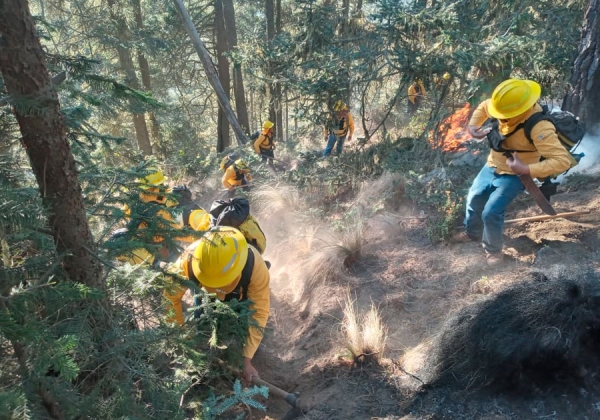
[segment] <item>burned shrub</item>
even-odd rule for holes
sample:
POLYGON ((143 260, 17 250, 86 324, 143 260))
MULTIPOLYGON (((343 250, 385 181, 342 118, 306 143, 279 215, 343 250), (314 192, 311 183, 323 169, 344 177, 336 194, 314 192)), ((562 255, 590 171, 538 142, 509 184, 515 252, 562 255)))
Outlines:
POLYGON ((434 340, 433 350, 428 365, 430 384, 456 382, 463 387, 493 385, 501 388, 521 390, 551 383, 581 380, 588 371, 598 369, 600 358, 600 281, 593 271, 577 274, 560 269, 546 275, 538 273, 500 293, 465 307, 448 320, 440 333, 434 340))

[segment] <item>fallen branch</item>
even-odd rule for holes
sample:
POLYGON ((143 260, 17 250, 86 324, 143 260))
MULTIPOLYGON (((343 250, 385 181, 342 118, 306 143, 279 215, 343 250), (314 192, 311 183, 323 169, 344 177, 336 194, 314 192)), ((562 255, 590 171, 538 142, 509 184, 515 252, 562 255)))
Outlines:
POLYGON ((554 215, 548 215, 527 217, 507 220, 503 223, 508 224, 522 222, 529 222, 540 221, 559 218, 567 218, 587 214, 591 213, 588 209, 584 211, 580 211, 561 213, 554 215))

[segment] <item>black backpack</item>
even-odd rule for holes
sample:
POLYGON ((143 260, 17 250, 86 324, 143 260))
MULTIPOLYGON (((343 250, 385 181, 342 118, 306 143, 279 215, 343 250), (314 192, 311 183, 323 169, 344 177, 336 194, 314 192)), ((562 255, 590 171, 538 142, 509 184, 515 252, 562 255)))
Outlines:
POLYGON ((250 208, 249 201, 244 198, 233 198, 228 200, 217 200, 212 203, 209 213, 211 220, 211 226, 229 226, 237 228, 246 220, 250 213, 250 208))
POLYGON ((192 193, 190 189, 185 185, 177 185, 172 188, 172 192, 177 198, 178 203, 181 205, 188 204, 192 202, 192 193))
POLYGON ((585 124, 576 117, 572 113, 563 111, 557 112, 551 112, 547 106, 543 104, 542 112, 536 113, 531 116, 525 121, 517 126, 513 131, 504 136, 499 131, 499 123, 497 119, 491 119, 486 122, 492 129, 487 136, 490 147, 497 152, 531 152, 529 151, 505 149, 502 145, 503 141, 522 128, 526 137, 530 143, 534 144, 531 133, 535 125, 543 120, 550 121, 554 125, 560 142, 566 150, 570 152, 574 159, 578 162, 584 155, 583 153, 577 154, 572 153, 571 150, 577 147, 585 135, 585 124))
POLYGON ((256 131, 249 136, 250 140, 255 141, 260 135, 260 131, 258 130, 256 131))

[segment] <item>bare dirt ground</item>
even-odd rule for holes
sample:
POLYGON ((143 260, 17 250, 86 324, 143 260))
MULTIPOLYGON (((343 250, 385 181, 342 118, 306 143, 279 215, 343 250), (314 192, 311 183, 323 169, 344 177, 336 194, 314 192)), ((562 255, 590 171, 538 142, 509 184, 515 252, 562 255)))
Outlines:
MULTIPOLYGON (((480 244, 430 244, 426 236, 426 228, 420 209, 405 208, 395 212, 383 211, 368 220, 361 258, 352 270, 320 282, 311 281, 309 289, 301 293, 303 279, 315 277, 308 260, 300 256, 320 232, 320 240, 334 239, 330 219, 308 221, 289 216, 257 214, 269 241, 266 259, 272 261, 272 312, 262 347, 255 357, 255 364, 264 379, 288 391, 299 393, 302 403, 308 410, 300 418, 316 420, 335 419, 600 419, 600 387, 590 386, 567 390, 559 389, 540 390, 529 395, 514 395, 487 390, 467 390, 451 387, 429 388, 420 382, 420 369, 430 341, 450 314, 482 295, 494 294, 514 281, 522 279, 527 272, 554 264, 588 264, 600 268, 600 178, 585 184, 561 187, 561 192, 552 199, 557 211, 591 210, 591 214, 573 218, 509 225, 505 231, 505 253, 509 256, 503 266, 492 268, 487 267, 480 244), (388 330, 388 337, 384 358, 380 366, 354 366, 345 355, 340 329, 342 314, 341 303, 348 292, 356 298, 360 308, 367 309, 372 302, 378 306, 388 330), (282 231, 283 224, 296 226, 296 236, 288 239, 282 231)), ((509 209, 507 219, 541 214, 529 196, 523 195, 509 209)), ((267 413, 254 412, 254 419, 284 419, 290 406, 279 399, 269 398, 267 413)))

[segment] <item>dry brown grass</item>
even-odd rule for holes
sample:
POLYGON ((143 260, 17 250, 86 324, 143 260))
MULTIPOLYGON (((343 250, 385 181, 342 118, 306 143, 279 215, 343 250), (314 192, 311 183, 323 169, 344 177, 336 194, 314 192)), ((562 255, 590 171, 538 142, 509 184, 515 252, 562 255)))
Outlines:
POLYGON ((283 212, 292 212, 303 208, 303 201, 296 187, 287 185, 276 185, 272 186, 264 186, 252 192, 252 213, 256 214, 260 217, 268 218, 283 212))
POLYGON ((383 209, 396 209, 404 197, 405 189, 405 178, 399 174, 394 174, 386 172, 375 180, 364 182, 354 200, 353 205, 359 208, 366 216, 370 216, 374 213, 383 209))
POLYGON ((377 307, 372 303, 366 314, 360 314, 355 301, 348 293, 343 308, 344 318, 342 322, 342 326, 343 340, 347 349, 352 355, 355 363, 361 363, 373 361, 378 362, 382 357, 387 337, 387 330, 383 323, 377 307))

